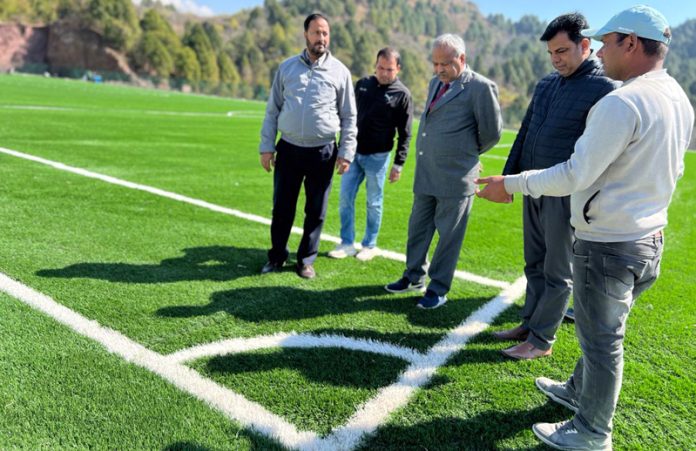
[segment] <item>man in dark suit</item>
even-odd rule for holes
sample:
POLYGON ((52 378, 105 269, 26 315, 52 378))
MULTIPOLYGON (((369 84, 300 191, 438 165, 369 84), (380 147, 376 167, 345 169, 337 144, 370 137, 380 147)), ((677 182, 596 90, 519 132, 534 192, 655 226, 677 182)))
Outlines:
POLYGON ((435 76, 430 82, 428 100, 421 118, 416 143, 416 170, 414 184, 414 201, 409 222, 406 269, 401 279, 386 286, 387 291, 397 293, 411 291, 426 292, 418 304, 419 308, 434 309, 447 302, 446 295, 451 286, 465 232, 475 190, 474 180, 479 173, 479 155, 493 147, 500 139, 502 120, 497 97, 497 87, 493 82, 466 67, 465 43, 460 37, 452 34, 445 34, 438 37, 433 44, 432 59, 435 76), (436 230, 439 236, 439 240, 428 268, 427 255, 436 230), (425 273, 431 278, 426 290, 425 273))

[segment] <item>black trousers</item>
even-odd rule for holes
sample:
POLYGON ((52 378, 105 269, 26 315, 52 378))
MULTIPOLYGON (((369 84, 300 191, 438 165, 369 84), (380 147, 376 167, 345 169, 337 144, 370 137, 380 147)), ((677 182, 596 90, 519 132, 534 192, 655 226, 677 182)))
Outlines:
POLYGON ((297 251, 297 262, 303 264, 312 264, 318 253, 321 232, 326 214, 328 201, 337 153, 336 143, 332 143, 319 147, 308 148, 295 146, 281 139, 276 146, 276 158, 274 174, 274 189, 271 234, 272 246, 268 253, 269 262, 278 263, 286 262, 289 255, 287 244, 295 216, 297 203, 301 186, 304 185, 306 198, 304 210, 305 214, 302 238, 297 251))

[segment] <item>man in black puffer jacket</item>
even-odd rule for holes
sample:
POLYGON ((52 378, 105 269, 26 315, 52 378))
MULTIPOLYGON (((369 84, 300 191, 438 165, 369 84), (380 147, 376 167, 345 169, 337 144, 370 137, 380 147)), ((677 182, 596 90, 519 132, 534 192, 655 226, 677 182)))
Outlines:
MULTIPOLYGON (((546 42, 551 61, 556 71, 543 78, 538 84, 506 163, 503 174, 510 175, 533 169, 544 169, 568 160, 573 152, 576 141, 583 133, 588 112, 597 101, 620 85, 606 77, 600 63, 592 54, 589 39, 582 36, 579 31, 588 28, 587 20, 578 12, 557 17, 549 24, 540 40, 546 42)), ((527 285, 525 303, 521 313, 523 323, 516 328, 494 333, 498 339, 523 342, 503 351, 506 356, 517 359, 530 359, 550 355, 556 332, 567 308, 572 288, 572 258, 573 230, 570 224, 570 197, 553 197, 543 196, 537 199, 525 195, 523 202, 524 250, 527 285)))

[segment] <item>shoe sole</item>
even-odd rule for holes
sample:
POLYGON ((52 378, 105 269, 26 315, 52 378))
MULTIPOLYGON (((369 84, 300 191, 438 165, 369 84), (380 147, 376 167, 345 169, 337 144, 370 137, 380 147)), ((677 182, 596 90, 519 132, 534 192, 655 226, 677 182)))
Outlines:
POLYGON ((523 342, 527 340, 529 333, 522 334, 515 336, 502 337, 498 335, 495 332, 491 334, 498 340, 501 341, 510 341, 523 342))
POLYGON ((536 379, 535 384, 540 391, 553 401, 567 408, 575 413, 578 413, 579 409, 578 407, 574 406, 567 401, 557 396, 553 393, 544 389, 536 379))
POLYGON ((499 351, 506 357, 515 360, 519 361, 530 360, 535 360, 541 358, 548 357, 553 354, 550 353, 544 355, 540 355, 533 357, 530 358, 513 355, 506 352, 505 353, 506 349, 499 351))
POLYGON ((357 252, 355 255, 355 258, 360 261, 364 262, 372 260, 375 257, 379 255, 379 250, 376 248, 371 248, 372 250, 370 255, 366 256, 364 254, 362 250, 357 252))
POLYGON ((565 450, 578 450, 582 451, 587 450, 612 450, 612 446, 604 447, 572 447, 560 446, 552 442, 545 436, 541 432, 537 430, 536 424, 532 425, 532 430, 538 439, 542 441, 545 444, 554 449, 565 450))
POLYGON ((261 275, 264 275, 282 271, 285 264, 284 263, 271 269, 266 271, 263 270, 263 267, 262 270, 260 272, 261 275))
POLYGON ((396 294, 412 292, 424 293, 426 291, 426 287, 424 286, 416 288, 417 287, 411 287, 401 290, 397 290, 391 289, 387 286, 384 287, 387 292, 388 292, 396 294))
POLYGON ((447 299, 444 300, 433 306, 429 307, 424 306, 419 303, 417 305, 418 308, 426 310, 432 310, 440 307, 447 303, 447 299))
POLYGON ((357 254, 349 254, 337 255, 333 255, 330 253, 329 253, 326 255, 330 258, 337 259, 344 259, 355 255, 357 254))
POLYGON ((532 425, 532 429, 534 433, 537 437, 540 440, 545 444, 551 447, 551 448, 565 450, 571 448, 561 447, 553 443, 540 432, 536 429, 536 424, 532 425))

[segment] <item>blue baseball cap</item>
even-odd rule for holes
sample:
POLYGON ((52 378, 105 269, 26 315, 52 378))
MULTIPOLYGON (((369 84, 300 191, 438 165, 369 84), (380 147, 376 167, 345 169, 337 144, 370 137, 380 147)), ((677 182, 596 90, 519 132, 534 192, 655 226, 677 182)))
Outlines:
POLYGON ((672 37, 669 25, 663 14, 651 7, 643 5, 637 5, 621 12, 612 17, 604 26, 598 29, 588 29, 580 31, 583 36, 597 40, 601 40, 602 36, 613 32, 625 34, 635 34, 640 37, 657 41, 669 45, 672 37))

